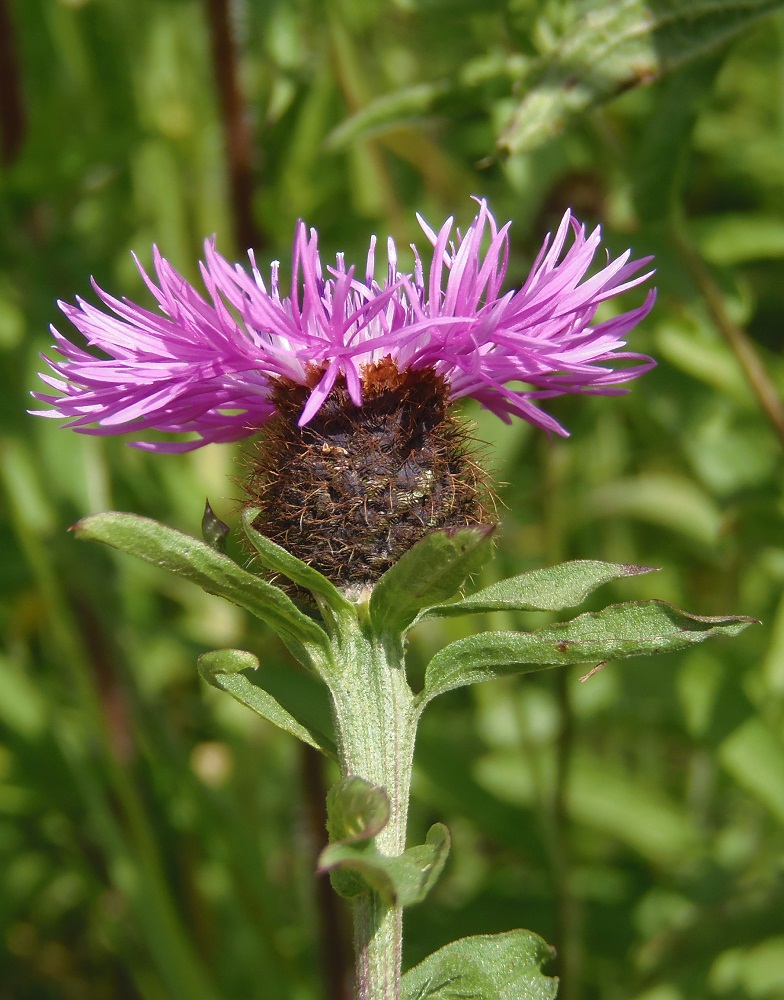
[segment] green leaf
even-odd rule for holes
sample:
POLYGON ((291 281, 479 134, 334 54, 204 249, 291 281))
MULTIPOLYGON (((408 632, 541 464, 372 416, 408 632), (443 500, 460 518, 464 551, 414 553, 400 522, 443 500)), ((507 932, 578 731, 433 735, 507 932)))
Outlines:
POLYGON ((718 46, 762 17, 780 8, 781 0, 667 0, 655 3, 645 0, 615 0, 588 11, 567 31, 550 57, 544 61, 499 140, 500 147, 512 153, 530 151, 563 129, 571 119, 591 108, 637 86, 648 84, 664 74, 718 46))
POLYGON ((670 75, 665 87, 660 89, 650 113, 645 116, 645 122, 630 165, 635 207, 639 217, 650 225, 652 230, 659 229, 664 221, 679 219, 682 213, 678 211, 682 189, 688 172, 686 165, 693 150, 691 138, 696 121, 707 101, 717 73, 724 60, 724 53, 719 51, 684 65, 670 75))
MULTIPOLYGON (((327 827, 331 845, 361 845, 363 849, 389 822, 390 804, 386 790, 354 775, 349 775, 330 788, 327 797, 327 827)), ((336 892, 345 898, 351 898, 368 890, 368 884, 357 872, 338 866, 330 869, 330 880, 336 892)))
POLYGON ((457 602, 428 609, 422 613, 420 620, 435 617, 444 617, 472 613, 481 613, 499 610, 558 610, 579 605, 587 595, 603 584, 612 580, 656 571, 655 568, 595 561, 580 560, 532 571, 501 581, 457 602))
MULTIPOLYGON (((584 748, 576 750, 570 761, 568 786, 565 790, 564 807, 571 822, 585 826, 625 844, 648 861, 665 869, 682 863, 699 845, 700 833, 696 830, 687 807, 675 797, 669 797, 660 787, 641 780, 639 769, 624 766, 609 753, 584 748)), ((503 747, 485 754, 474 766, 473 775, 483 789, 524 813, 535 815, 541 801, 540 774, 541 761, 533 761, 528 750, 517 747, 503 747)))
POLYGON ((299 720, 282 706, 279 701, 246 675, 245 671, 258 669, 259 661, 253 653, 235 649, 220 649, 203 654, 197 659, 198 669, 203 679, 212 686, 228 693, 238 701, 278 727, 332 758, 336 756, 335 746, 331 739, 314 728, 299 720))
POLYGON ((500 934, 468 937, 452 942, 429 956, 402 977, 401 1000, 426 1000, 429 996, 441 1000, 555 1000, 559 980, 542 974, 541 965, 553 957, 554 952, 545 941, 530 931, 515 930, 500 934))
POLYGON ((105 512, 88 516, 77 522, 72 529, 80 539, 97 540, 174 573, 199 585, 207 592, 221 597, 249 611, 273 629, 299 661, 323 676, 328 673, 331 662, 331 650, 328 636, 315 621, 300 611, 282 591, 244 570, 230 559, 199 540, 150 519, 127 513, 105 512))
POLYGON ((736 635, 756 620, 745 616, 702 617, 690 615, 660 600, 613 605, 599 612, 583 614, 570 621, 553 625, 531 632, 486 632, 458 640, 438 652, 427 666, 424 689, 418 697, 419 704, 425 704, 437 695, 459 687, 511 674, 529 672, 550 666, 602 661, 678 650, 716 635, 736 635))
POLYGON ((616 520, 621 517, 631 517, 649 522, 680 534, 702 550, 715 547, 724 527, 724 515, 720 506, 711 494, 686 475, 664 472, 657 472, 607 482, 588 493, 584 502, 583 514, 586 519, 616 520))
POLYGON ((689 229, 693 234, 701 254, 711 263, 722 267, 726 267, 764 260, 784 260, 784 218, 762 212, 739 212, 733 213, 724 211, 689 222, 689 229))
POLYGON ((202 532, 202 536, 205 542, 218 552, 226 553, 226 541, 230 530, 228 525, 219 518, 217 516, 212 509, 208 499, 205 502, 205 508, 201 524, 202 532))
POLYGON ((325 149, 332 151, 344 150, 358 139, 418 119, 423 115, 430 113, 437 102, 450 94, 450 84, 445 82, 427 82, 401 88, 372 100, 333 129, 325 139, 325 149))
POLYGON ((371 620, 377 631, 393 631, 399 633, 406 629, 422 609, 439 603, 455 595, 468 576, 478 571, 492 555, 492 535, 495 528, 488 526, 436 531, 427 536, 415 545, 381 577, 373 589, 370 601, 371 620))
POLYGON ((731 733, 722 743, 718 752, 720 762, 734 778, 738 784, 766 806, 779 823, 784 823, 784 743, 780 734, 772 729, 759 717, 752 717, 731 733))
POLYGON ((346 776, 329 790, 327 797, 327 826, 331 842, 354 843, 368 840, 377 835, 389 822, 390 806, 386 790, 380 786, 376 786, 357 776, 346 776))
POLYGON ((380 854, 372 841, 357 843, 332 843, 322 851, 319 860, 319 872, 329 871, 333 876, 333 885, 341 895, 352 896, 369 888, 378 893, 387 905, 406 907, 422 901, 440 876, 449 852, 451 841, 448 829, 442 824, 434 824, 427 833, 425 844, 411 848, 395 858, 380 854), (350 882, 336 881, 335 874, 356 876, 350 882))
POLYGON ((299 586, 311 592, 317 599, 322 598, 333 611, 354 613, 354 606, 334 585, 330 580, 318 571, 266 537, 253 527, 253 522, 260 512, 258 507, 245 507, 242 516, 242 526, 247 537, 257 551, 259 559, 266 569, 282 574, 299 586))

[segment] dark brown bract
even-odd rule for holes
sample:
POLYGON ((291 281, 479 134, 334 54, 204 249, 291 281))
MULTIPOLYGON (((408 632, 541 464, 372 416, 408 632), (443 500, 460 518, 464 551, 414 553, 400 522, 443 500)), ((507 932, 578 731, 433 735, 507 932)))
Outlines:
POLYGON ((399 371, 393 359, 387 358, 366 367, 363 373, 363 403, 358 408, 352 401, 341 377, 314 418, 302 428, 296 424, 309 393, 309 387, 280 379, 272 398, 277 416, 265 427, 246 486, 249 504, 263 508, 253 526, 344 588, 370 586, 416 542, 434 530, 489 522, 485 507, 491 499, 484 474, 468 454, 471 442, 466 424, 450 411, 446 381, 431 369, 399 371))

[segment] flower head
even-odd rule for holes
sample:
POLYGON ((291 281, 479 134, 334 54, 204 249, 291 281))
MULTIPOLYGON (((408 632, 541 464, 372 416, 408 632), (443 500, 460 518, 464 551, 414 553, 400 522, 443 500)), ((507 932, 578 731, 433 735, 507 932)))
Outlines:
POLYGON ((60 359, 47 360, 55 374, 40 376, 56 393, 33 393, 54 408, 38 413, 67 418, 67 426, 86 434, 135 434, 135 446, 158 452, 187 451, 208 443, 233 441, 253 434, 275 417, 279 387, 293 383, 306 388, 297 424, 309 424, 338 384, 344 386, 351 404, 362 407, 369 372, 390 358, 400 371, 428 371, 442 379, 450 401, 469 395, 507 421, 515 414, 549 431, 568 432, 533 401, 569 393, 614 394, 655 364, 649 357, 624 351, 624 338, 652 307, 656 293, 650 290, 641 306, 594 324, 599 304, 647 281, 650 258, 630 260, 630 250, 587 277, 602 236, 598 227, 589 234, 567 210, 555 235, 547 238, 523 287, 503 292, 509 251, 508 224, 499 229, 484 200, 466 233, 452 237, 452 218, 437 232, 419 220, 432 249, 424 261, 416 249, 413 274, 398 272, 396 245, 388 240, 386 279, 375 280, 375 238, 371 242, 363 275, 338 255, 334 267, 322 268, 316 232, 297 225, 290 296, 281 295, 278 263, 273 264, 268 286, 250 253, 250 270, 228 263, 208 240, 201 270, 208 297, 204 297, 154 249, 155 281, 138 265, 159 309, 154 312, 94 287, 104 309, 82 300, 59 306, 90 346, 107 355, 99 358, 53 330, 60 359), (139 440, 147 430, 191 437, 173 442, 139 440))

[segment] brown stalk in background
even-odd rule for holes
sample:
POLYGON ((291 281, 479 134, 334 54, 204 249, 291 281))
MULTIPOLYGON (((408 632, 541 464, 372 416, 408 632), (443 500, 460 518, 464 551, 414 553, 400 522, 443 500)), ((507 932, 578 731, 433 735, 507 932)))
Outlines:
POLYGON ((249 115, 241 92, 236 44, 233 34, 228 0, 206 0, 206 10, 214 72, 226 153, 229 189, 235 242, 238 248, 262 250, 265 242, 253 218, 254 168, 253 141, 249 115))
POLYGON ((5 0, 0 0, 0 160, 4 166, 10 166, 15 160, 21 148, 26 132, 26 117, 21 88, 20 69, 15 46, 15 34, 9 11, 5 0))

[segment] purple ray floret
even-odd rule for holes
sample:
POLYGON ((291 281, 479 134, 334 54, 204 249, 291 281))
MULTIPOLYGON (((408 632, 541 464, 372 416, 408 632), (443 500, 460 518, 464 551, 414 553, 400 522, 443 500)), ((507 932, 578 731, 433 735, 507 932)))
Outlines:
POLYGON ((554 237, 548 236, 523 287, 502 292, 509 256, 508 224, 499 229, 484 200, 466 233, 451 240, 452 218, 437 233, 419 218, 433 251, 424 263, 416 248, 413 274, 398 272, 396 245, 388 240, 386 278, 380 283, 374 278, 376 239, 371 240, 364 276, 346 266, 341 254, 325 272, 319 255, 317 234, 300 223, 295 236, 290 297, 281 297, 277 262, 266 285, 250 252, 250 269, 228 263, 208 240, 201 268, 207 299, 185 280, 154 248, 155 280, 138 267, 159 308, 154 312, 95 288, 103 309, 81 299, 59 307, 99 357, 72 343, 53 328, 58 359, 45 358, 55 373, 40 376, 56 393, 33 393, 54 408, 36 412, 67 419, 67 426, 84 433, 101 435, 153 431, 190 437, 172 442, 133 440, 136 446, 159 452, 187 451, 208 443, 233 441, 255 433, 275 414, 270 391, 281 377, 312 387, 299 423, 311 420, 342 375, 353 403, 361 407, 366 367, 391 356, 401 369, 433 369, 446 379, 452 400, 469 395, 507 421, 513 414, 547 430, 566 435, 564 427, 532 401, 568 393, 616 394, 655 364, 648 356, 624 351, 626 336, 652 309, 656 291, 650 290, 641 306, 593 324, 600 303, 649 280, 651 258, 631 260, 629 250, 587 278, 602 235, 598 227, 589 234, 567 210, 554 237))

